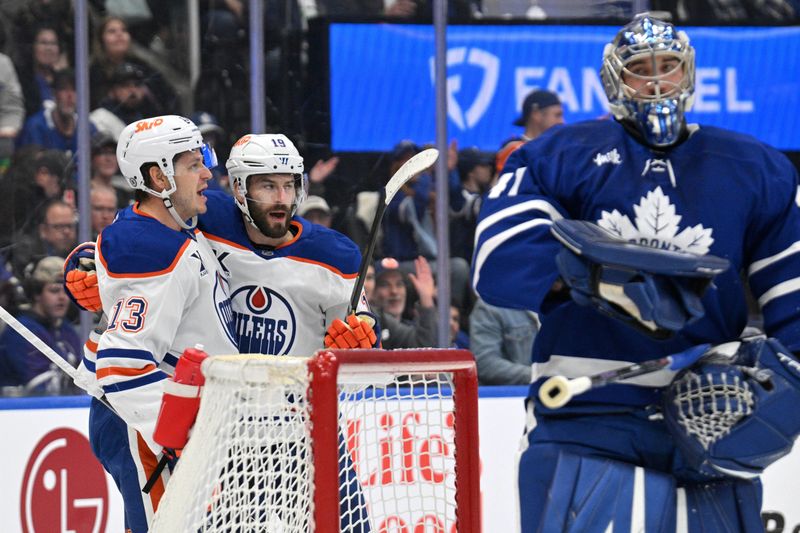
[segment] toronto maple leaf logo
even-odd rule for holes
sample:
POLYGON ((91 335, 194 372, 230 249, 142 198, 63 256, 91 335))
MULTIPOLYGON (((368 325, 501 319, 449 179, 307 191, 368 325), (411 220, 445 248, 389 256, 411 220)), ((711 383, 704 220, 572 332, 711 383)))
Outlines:
POLYGON ((661 186, 647 193, 638 204, 633 206, 635 217, 634 223, 625 215, 616 210, 602 212, 598 225, 618 236, 628 241, 648 246, 671 250, 681 250, 697 254, 707 254, 714 241, 711 228, 705 228, 700 224, 686 228, 679 232, 679 226, 682 216, 677 214, 675 207, 670 201, 669 197, 663 193, 661 186))

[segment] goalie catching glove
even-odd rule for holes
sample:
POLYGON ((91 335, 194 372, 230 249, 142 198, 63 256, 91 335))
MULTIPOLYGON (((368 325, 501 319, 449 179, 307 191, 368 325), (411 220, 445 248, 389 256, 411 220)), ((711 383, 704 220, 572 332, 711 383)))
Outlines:
POLYGON ((65 262, 63 268, 66 291, 71 300, 82 309, 93 312, 98 312, 102 310, 95 265, 95 242, 87 242, 79 245, 70 253, 65 262))
POLYGON ((800 429, 800 362, 775 339, 757 337, 715 347, 695 365, 677 375, 663 396, 665 422, 692 467, 704 474, 714 477, 729 476, 747 478, 758 476, 767 466, 789 453, 800 429))
POLYGON ((715 276, 729 268, 729 262, 725 259, 710 255, 699 255, 686 252, 670 251, 634 244, 619 238, 591 222, 562 219, 552 223, 551 232, 565 247, 556 255, 556 264, 563 280, 569 286, 572 299, 582 305, 591 305, 606 315, 619 319, 656 338, 666 338, 705 315, 701 299, 715 276))
POLYGON ((339 319, 334 320, 325 335, 324 344, 326 348, 348 349, 355 348, 377 348, 380 346, 379 339, 379 333, 380 329, 377 322, 377 318, 373 314, 366 312, 359 312, 357 313, 348 315, 345 322, 339 319))

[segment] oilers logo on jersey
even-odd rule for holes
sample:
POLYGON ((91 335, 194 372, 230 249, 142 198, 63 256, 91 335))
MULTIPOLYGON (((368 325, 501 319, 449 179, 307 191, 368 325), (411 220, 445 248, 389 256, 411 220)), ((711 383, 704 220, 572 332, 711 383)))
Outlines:
POLYGON ((284 355, 288 354, 294 342, 297 326, 295 313, 287 299, 275 291, 264 286, 252 285, 246 285, 237 289, 230 297, 233 309, 239 310, 232 312, 235 323, 235 329, 239 340, 238 344, 240 353, 259 353, 277 355, 284 355))

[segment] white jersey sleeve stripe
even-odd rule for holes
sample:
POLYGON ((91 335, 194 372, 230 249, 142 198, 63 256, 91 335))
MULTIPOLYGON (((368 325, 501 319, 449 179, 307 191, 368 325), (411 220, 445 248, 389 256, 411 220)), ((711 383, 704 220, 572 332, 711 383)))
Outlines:
POLYGON ((758 300, 759 305, 763 308, 765 306, 770 302, 775 299, 800 290, 800 277, 797 277, 778 284, 765 292, 758 300))
POLYGON ((748 269, 748 275, 751 276, 757 272, 789 256, 800 252, 800 241, 796 241, 789 247, 779 253, 769 257, 753 262, 748 269))
MULTIPOLYGON (((475 257, 473 283, 473 287, 477 287, 480 277, 480 270, 490 254, 499 246, 520 233, 543 224, 552 225, 552 220, 539 218, 515 226, 496 235, 488 239, 481 245, 477 254, 475 257)), ((476 243, 477 241, 477 233, 476 235, 476 243)))
POLYGON ((556 208, 550 203, 541 199, 535 199, 510 206, 499 211, 487 217, 478 224, 476 228, 474 242, 477 243, 482 233, 491 226, 499 221, 507 218, 527 211, 536 210, 543 212, 553 221, 563 218, 556 208))

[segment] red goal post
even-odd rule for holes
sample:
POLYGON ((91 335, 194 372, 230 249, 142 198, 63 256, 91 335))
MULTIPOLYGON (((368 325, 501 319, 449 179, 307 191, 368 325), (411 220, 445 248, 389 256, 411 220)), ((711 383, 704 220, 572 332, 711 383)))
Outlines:
POLYGON ((238 356, 212 358, 202 367, 207 381, 196 426, 161 503, 151 531, 198 531, 215 532, 240 530, 329 533, 479 533, 481 529, 479 476, 477 376, 473 356, 466 350, 322 350, 310 358, 238 356))

